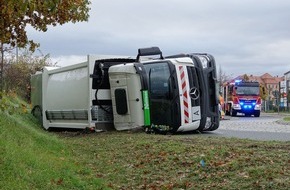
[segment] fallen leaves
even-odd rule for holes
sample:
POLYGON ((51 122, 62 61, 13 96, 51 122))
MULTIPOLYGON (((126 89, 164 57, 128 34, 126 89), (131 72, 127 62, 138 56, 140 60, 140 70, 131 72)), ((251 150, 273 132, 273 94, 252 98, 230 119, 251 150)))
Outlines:
MULTIPOLYGON (((104 133, 101 135, 97 135, 94 139, 92 135, 87 139, 81 138, 84 145, 95 141, 98 147, 90 146, 91 150, 82 150, 82 152, 92 152, 90 163, 96 168, 95 177, 101 178, 106 180, 109 187, 113 189, 209 189, 213 188, 218 189, 228 189, 233 187, 240 187, 246 189, 253 186, 256 181, 258 185, 266 187, 267 181, 272 181, 274 187, 284 187, 284 184, 279 182, 274 175, 280 176, 290 174, 286 167, 281 167, 281 163, 285 164, 289 163, 289 159, 286 155, 289 151, 286 149, 279 150, 280 157, 272 153, 265 151, 263 143, 258 143, 220 139, 188 138, 181 136, 172 136, 170 137, 158 135, 131 134, 117 133, 108 135, 104 133), (278 169, 270 173, 273 166, 278 169), (260 171, 268 171, 263 173, 260 171), (243 184, 240 184, 242 179, 243 184)), ((274 153, 276 149, 271 149, 274 153)), ((270 144, 274 147, 276 145, 270 144)))
POLYGON ((56 179, 51 179, 51 184, 54 185, 62 185, 64 181, 63 178, 59 178, 59 179, 54 180, 56 179))

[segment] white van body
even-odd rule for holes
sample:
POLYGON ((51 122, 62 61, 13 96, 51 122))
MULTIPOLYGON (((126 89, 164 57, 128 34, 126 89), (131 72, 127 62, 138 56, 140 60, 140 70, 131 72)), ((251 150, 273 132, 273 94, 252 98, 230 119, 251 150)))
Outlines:
MULTIPOLYGON (((36 89, 32 91, 33 102, 32 103, 33 108, 37 108, 42 114, 36 113, 36 115, 41 115, 44 129, 55 128, 79 128, 83 129, 89 127, 94 127, 96 123, 112 123, 114 119, 101 111, 93 112, 97 114, 92 115, 92 110, 98 110, 98 107, 91 105, 95 95, 95 90, 92 89, 92 80, 90 76, 93 72, 94 65, 96 60, 107 58, 127 58, 130 56, 117 56, 111 55, 105 56, 101 55, 101 56, 87 55, 87 61, 69 66, 52 68, 50 67, 44 67, 43 72, 38 72, 33 76, 31 78, 31 83, 36 89), (98 117, 98 120, 92 120, 92 117, 98 117)), ((100 91, 100 98, 105 99, 110 99, 110 89, 106 90, 100 91)))

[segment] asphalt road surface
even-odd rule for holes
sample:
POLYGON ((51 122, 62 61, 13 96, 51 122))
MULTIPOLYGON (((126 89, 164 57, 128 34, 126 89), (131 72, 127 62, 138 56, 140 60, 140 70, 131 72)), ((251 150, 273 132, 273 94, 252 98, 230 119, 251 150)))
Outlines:
POLYGON ((267 140, 284 141, 290 141, 290 123, 283 122, 283 118, 286 115, 276 114, 278 113, 268 114, 262 113, 260 117, 245 117, 241 115, 234 117, 226 116, 224 120, 221 120, 219 129, 215 131, 206 133, 205 135, 215 136, 214 135, 226 137, 233 137, 249 139, 260 140, 269 141, 267 140))

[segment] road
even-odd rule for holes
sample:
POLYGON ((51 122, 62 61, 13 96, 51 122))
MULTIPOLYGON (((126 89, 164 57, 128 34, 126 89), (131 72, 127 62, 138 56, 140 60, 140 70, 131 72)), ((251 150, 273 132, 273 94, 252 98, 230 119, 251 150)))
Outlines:
POLYGON ((224 120, 221 120, 219 129, 215 131, 205 134, 212 136, 214 135, 226 137, 233 137, 267 141, 269 140, 286 141, 290 141, 290 124, 286 124, 285 122, 281 122, 284 116, 276 113, 272 114, 268 114, 262 113, 260 117, 256 118, 257 117, 246 117, 238 115, 237 117, 232 117, 226 116, 224 120))

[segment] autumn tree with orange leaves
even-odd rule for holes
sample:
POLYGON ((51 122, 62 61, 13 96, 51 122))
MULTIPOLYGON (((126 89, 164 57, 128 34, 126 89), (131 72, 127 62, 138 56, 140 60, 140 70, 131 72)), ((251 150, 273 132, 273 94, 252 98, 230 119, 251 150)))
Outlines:
POLYGON ((46 32, 49 26, 55 26, 64 24, 70 22, 74 23, 83 21, 87 21, 89 16, 89 10, 90 0, 0 0, 0 46, 1 56, 0 79, 1 93, 3 90, 3 76, 4 56, 4 52, 14 47, 25 48, 25 47, 30 49, 30 51, 34 51, 39 45, 32 40, 27 38, 26 29, 27 24, 38 31, 46 32))

